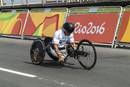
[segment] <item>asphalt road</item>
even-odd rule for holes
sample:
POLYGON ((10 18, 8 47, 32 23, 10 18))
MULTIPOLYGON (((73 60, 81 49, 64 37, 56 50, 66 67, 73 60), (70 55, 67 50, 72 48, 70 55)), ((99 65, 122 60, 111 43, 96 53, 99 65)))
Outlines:
MULTIPOLYGON (((47 63, 45 62, 40 65, 34 65, 32 64, 30 59, 29 52, 32 41, 14 39, 0 38, 0 87, 130 87, 130 49, 115 49, 100 47, 96 47, 98 58, 96 66, 91 70, 89 71, 85 70, 80 66, 76 60, 70 59, 69 62, 72 62, 76 64, 74 65, 70 65, 60 66, 54 63, 47 63)), ((46 60, 50 60, 50 59, 47 55, 45 59, 46 60)))

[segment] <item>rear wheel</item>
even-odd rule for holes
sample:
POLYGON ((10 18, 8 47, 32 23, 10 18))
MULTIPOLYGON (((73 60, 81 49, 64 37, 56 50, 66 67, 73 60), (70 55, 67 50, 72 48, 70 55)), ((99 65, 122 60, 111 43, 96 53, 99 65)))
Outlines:
POLYGON ((44 59, 45 55, 45 47, 44 42, 41 41, 43 40, 35 40, 32 45, 30 50, 30 54, 31 58, 33 64, 38 65, 42 63, 44 59))
POLYGON ((53 49, 50 47, 49 46, 46 50, 46 51, 50 58, 51 58, 55 61, 58 61, 58 57, 52 54, 51 50, 53 49))
POLYGON ((96 63, 97 57, 96 50, 93 44, 88 40, 84 40, 80 41, 77 47, 76 52, 76 56, 81 66, 88 70, 92 69, 95 65, 96 63))
POLYGON ((50 58, 51 58, 55 61, 59 61, 58 60, 57 56, 53 55, 51 52, 52 48, 50 43, 51 43, 53 38, 51 37, 46 37, 44 40, 44 42, 47 48, 46 47, 46 51, 50 58))

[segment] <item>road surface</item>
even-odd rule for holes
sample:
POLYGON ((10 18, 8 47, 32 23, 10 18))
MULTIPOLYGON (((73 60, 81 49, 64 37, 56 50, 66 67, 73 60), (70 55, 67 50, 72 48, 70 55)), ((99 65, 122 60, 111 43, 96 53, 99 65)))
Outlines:
POLYGON ((85 70, 80 66, 76 60, 70 59, 69 62, 71 62, 75 63, 75 65, 71 65, 59 66, 58 64, 54 63, 47 63, 46 61, 51 59, 47 55, 45 58, 46 62, 44 62, 40 65, 34 65, 32 64, 30 59, 29 52, 32 41, 26 40, 10 39, 4 38, 0 38, 0 87, 130 87, 130 49, 121 49, 117 48, 117 49, 108 48, 100 47, 96 47, 98 58, 96 66, 91 70, 89 71, 85 70))

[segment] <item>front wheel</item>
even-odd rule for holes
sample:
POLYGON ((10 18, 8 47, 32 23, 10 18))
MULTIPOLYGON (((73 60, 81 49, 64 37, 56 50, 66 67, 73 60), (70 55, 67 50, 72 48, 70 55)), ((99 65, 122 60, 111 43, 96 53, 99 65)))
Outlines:
POLYGON ((81 66, 88 70, 92 69, 95 65, 96 63, 97 57, 96 50, 93 44, 88 40, 81 40, 78 45, 76 51, 76 55, 78 56, 76 56, 81 66))

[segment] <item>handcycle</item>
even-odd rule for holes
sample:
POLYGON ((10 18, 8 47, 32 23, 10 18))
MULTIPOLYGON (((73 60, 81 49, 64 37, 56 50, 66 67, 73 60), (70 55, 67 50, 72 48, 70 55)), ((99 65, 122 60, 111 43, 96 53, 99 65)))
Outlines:
MULTIPOLYGON (((73 58, 77 60, 78 60, 79 63, 84 69, 89 70, 93 68, 96 64, 97 59, 97 55, 96 50, 93 44, 89 40, 85 39, 81 40, 77 45, 76 49, 75 49, 69 44, 65 45, 65 47, 59 48, 64 56, 65 58, 65 62, 63 63, 66 63, 69 58, 73 58)), ((52 39, 51 37, 47 37, 43 39, 40 38, 35 40, 34 40, 31 46, 30 53, 31 60, 33 64, 38 65, 40 65, 44 60, 46 52, 47 53, 51 59, 52 58, 54 61, 58 61, 58 59, 56 55, 54 55, 53 51, 54 53, 54 51, 51 45, 52 39)))

